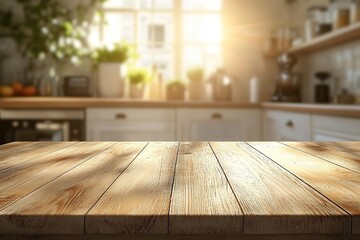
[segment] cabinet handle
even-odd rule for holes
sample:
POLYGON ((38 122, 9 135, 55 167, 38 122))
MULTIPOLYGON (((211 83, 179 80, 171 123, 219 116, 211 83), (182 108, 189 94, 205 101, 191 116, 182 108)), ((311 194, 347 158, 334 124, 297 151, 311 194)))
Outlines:
POLYGON ((286 124, 287 127, 292 128, 294 127, 294 123, 290 120, 288 120, 286 124))
POLYGON ((211 117, 213 119, 221 119, 224 117, 222 115, 218 113, 214 113, 211 117))
POLYGON ((115 118, 118 119, 126 119, 127 118, 125 114, 121 113, 119 113, 115 115, 115 118))

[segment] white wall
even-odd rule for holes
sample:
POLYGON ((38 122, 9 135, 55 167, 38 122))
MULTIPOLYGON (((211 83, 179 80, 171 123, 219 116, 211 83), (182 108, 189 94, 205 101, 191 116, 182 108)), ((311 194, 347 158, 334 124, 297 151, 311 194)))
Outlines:
MULTIPOLYGON (((319 71, 329 71, 333 76, 331 80, 331 96, 335 94, 334 86, 336 80, 341 88, 347 88, 354 94, 360 95, 360 69, 360 40, 346 44, 319 52, 307 55, 301 57, 303 77, 303 99, 307 102, 314 102, 314 85, 316 82, 314 74, 319 71)), ((304 21, 306 17, 306 11, 309 6, 320 5, 327 6, 329 1, 327 0, 311 0, 306 1, 302 0, 298 0, 290 6, 290 21, 292 25, 297 26, 302 30, 304 25, 304 21)))
POLYGON ((275 89, 275 76, 277 72, 277 65, 276 61, 262 58, 264 41, 275 28, 285 26, 288 21, 288 7, 285 3, 285 0, 225 0, 224 5, 224 23, 225 27, 224 32, 224 65, 228 71, 234 74, 237 80, 234 91, 235 101, 249 101, 249 80, 255 73, 261 79, 261 95, 263 100, 269 100, 275 89))

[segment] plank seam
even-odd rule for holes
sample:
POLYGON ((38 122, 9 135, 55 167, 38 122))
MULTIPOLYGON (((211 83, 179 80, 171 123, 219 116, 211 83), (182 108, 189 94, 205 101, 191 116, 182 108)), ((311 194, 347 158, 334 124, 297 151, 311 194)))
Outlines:
MULTIPOLYGON (((287 169, 283 166, 275 161, 271 158, 267 156, 263 153, 251 145, 247 142, 245 142, 245 143, 257 152, 259 153, 268 159, 273 162, 281 168, 288 172, 289 173, 309 187, 319 194, 332 203, 340 209, 344 211, 345 213, 349 215, 350 219, 350 229, 351 235, 353 232, 352 228, 353 222, 353 218, 351 214, 347 210, 343 208, 335 202, 325 195, 313 187, 304 180, 299 177, 294 173, 287 169)), ((280 143, 279 141, 278 143, 280 143)))
POLYGON ((211 142, 207 142, 211 149, 221 169, 229 185, 232 192, 235 197, 236 200, 243 215, 243 230, 242 234, 245 234, 245 215, 244 210, 243 210, 239 200, 238 199, 233 188, 233 187, 230 182, 223 168, 223 167, 220 162, 217 155, 216 154, 210 143, 211 142))
POLYGON ((106 148, 98 153, 97 153, 91 157, 83 161, 71 168, 67 170, 61 174, 54 178, 30 192, 24 195, 18 199, 10 203, 2 208, 0 208, 0 212, 1 211, 5 209, 22 199, 36 191, 48 184, 54 181, 62 176, 68 172, 88 161, 101 153, 114 145, 116 144, 114 144, 106 148))
MULTIPOLYGON (((67 146, 58 148, 59 149, 54 149, 53 151, 47 152, 42 155, 40 155, 36 157, 34 157, 24 161, 24 162, 17 163, 14 165, 10 166, 0 169, 0 173, 1 172, 8 169, 19 165, 22 164, 26 163, 33 160, 37 158, 44 157, 48 155, 57 151, 62 150, 69 147, 73 146, 79 142, 75 142, 67 146)), ((42 148, 37 148, 40 149, 42 148)))
MULTIPOLYGON (((317 156, 311 153, 304 151, 306 150, 299 149, 299 148, 288 145, 287 144, 283 142, 279 142, 279 143, 291 148, 292 148, 299 151, 307 154, 322 160, 337 166, 345 169, 357 174, 360 174, 360 172, 355 171, 339 164, 333 162, 324 158, 317 156)), ((358 155, 357 157, 359 157, 358 155)))
POLYGON ((171 204, 174 191, 176 170, 178 162, 179 155, 179 151, 181 142, 179 140, 178 145, 176 157, 174 170, 173 177, 172 185, 171 189, 169 205, 168 218, 168 234, 170 234, 170 218, 171 204))
MULTIPOLYGON (((136 155, 133 159, 119 174, 111 183, 99 197, 84 215, 84 235, 86 235, 86 218, 89 212, 93 209, 96 204, 104 195, 109 189, 117 180, 122 174, 135 160, 144 150, 149 144, 149 142, 147 142, 147 143, 136 155)), ((109 148, 113 147, 119 143, 116 143, 110 147, 109 148)))

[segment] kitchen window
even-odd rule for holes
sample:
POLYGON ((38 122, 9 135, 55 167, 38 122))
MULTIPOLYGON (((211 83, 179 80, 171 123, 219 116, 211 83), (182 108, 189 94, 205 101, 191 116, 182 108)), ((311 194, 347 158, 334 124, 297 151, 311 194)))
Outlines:
POLYGON ((187 69, 192 66, 199 65, 203 66, 207 72, 214 71, 214 69, 222 64, 222 53, 221 49, 222 35, 222 0, 109 0, 103 4, 105 24, 97 20, 92 26, 90 36, 91 47, 95 47, 104 45, 109 46, 114 43, 124 41, 136 44, 139 52, 139 65, 145 67, 150 67, 155 63, 166 80, 172 79, 176 76, 184 77, 187 69))

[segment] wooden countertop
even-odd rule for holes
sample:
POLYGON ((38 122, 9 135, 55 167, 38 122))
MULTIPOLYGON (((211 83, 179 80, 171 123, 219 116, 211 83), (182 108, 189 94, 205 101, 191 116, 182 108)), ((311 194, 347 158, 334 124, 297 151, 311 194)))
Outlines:
POLYGON ((360 143, 339 143, 241 142, 200 142, 194 143, 180 142, 62 142, 14 142, 0 147, 0 236, 28 235, 44 235, 42 239, 90 239, 115 239, 116 235, 121 235, 125 239, 225 239, 276 239, 360 239, 360 143))
POLYGON ((295 103, 281 103, 265 102, 261 104, 262 108, 271 110, 288 111, 294 112, 307 113, 321 115, 325 115, 345 117, 349 117, 360 118, 360 105, 347 105, 325 104, 317 104, 295 103))
POLYGON ((95 107, 108 108, 118 107, 125 108, 256 108, 260 107, 260 104, 225 102, 206 102, 198 101, 200 102, 180 101, 158 101, 138 100, 118 98, 96 98, 62 97, 14 97, 12 98, 0 98, 0 108, 25 109, 51 109, 55 108, 60 109, 78 109, 95 107))
POLYGON ((11 98, 0 98, 0 108, 9 109, 80 109, 96 107, 103 108, 187 108, 212 108, 235 109, 246 109, 250 108, 257 109, 264 109, 297 112, 324 115, 360 118, 360 105, 345 105, 323 104, 286 103, 278 103, 266 102, 257 104, 230 102, 210 102, 172 101, 152 101, 110 98, 84 98, 62 97, 31 97, 27 98, 21 97, 11 98))

